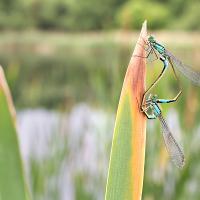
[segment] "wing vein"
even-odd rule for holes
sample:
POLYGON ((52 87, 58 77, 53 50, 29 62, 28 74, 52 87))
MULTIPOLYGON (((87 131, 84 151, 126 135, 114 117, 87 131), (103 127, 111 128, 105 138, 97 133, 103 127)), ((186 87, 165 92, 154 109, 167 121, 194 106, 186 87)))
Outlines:
POLYGON ((198 72, 194 70, 190 67, 186 65, 185 65, 170 52, 167 50, 165 50, 166 55, 168 56, 171 62, 173 62, 173 63, 178 70, 187 78, 195 85, 200 86, 200 72, 198 72))
POLYGON ((172 134, 168 127, 168 126, 165 120, 162 116, 163 115, 159 115, 158 117, 161 123, 162 128, 162 132, 166 148, 173 162, 178 168, 182 168, 184 164, 184 154, 182 148, 180 147, 175 139, 172 134))

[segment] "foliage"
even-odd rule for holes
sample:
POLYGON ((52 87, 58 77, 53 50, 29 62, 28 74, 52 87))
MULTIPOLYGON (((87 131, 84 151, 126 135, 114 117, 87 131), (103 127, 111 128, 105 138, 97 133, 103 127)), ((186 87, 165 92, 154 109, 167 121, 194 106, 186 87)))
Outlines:
POLYGON ((73 105, 74 102, 87 101, 95 103, 100 100, 103 104, 113 102, 115 106, 118 100, 120 84, 126 67, 123 64, 129 56, 129 48, 126 46, 121 46, 114 41, 113 38, 108 35, 103 36, 100 42, 96 36, 89 36, 83 42, 82 35, 77 36, 55 35, 33 33, 31 39, 29 36, 29 42, 27 42, 27 34, 21 35, 23 39, 22 41, 18 34, 10 36, 16 41, 12 42, 7 34, 1 37, 3 46, 3 51, 0 51, 0 60, 5 69, 14 99, 15 102, 18 108, 23 107, 37 107, 38 105, 46 107, 57 108, 73 105), (10 45, 18 44, 18 48, 11 51, 3 43, 5 42, 10 45), (46 48, 50 49, 46 52, 45 52, 46 48), (109 60, 112 56, 113 61, 109 60), (82 79, 83 75, 86 79, 82 79), (102 92, 106 90, 106 93, 102 92))
MULTIPOLYGON (((139 109, 137 99, 141 101, 140 96, 144 93, 145 87, 146 61, 142 58, 135 57, 131 57, 124 80, 119 101, 116 117, 112 145, 109 167, 105 198, 107 200, 122 200, 120 199, 133 200, 131 199, 140 200, 141 198, 142 190, 143 186, 144 164, 145 157, 146 135, 146 119, 139 109)), ((144 48, 139 48, 141 47, 137 42, 133 54, 134 55, 139 55, 144 56, 145 52, 144 48)), ((138 41, 139 43, 141 39, 147 37, 147 26, 146 22, 144 22, 138 41)), ((143 43, 144 46, 144 40, 143 43)))
POLYGON ((27 1, 23 0, 12 0, 6 1, 4 0, 0 2, 0 29, 20 29, 33 28, 45 30, 58 30, 77 31, 100 30, 119 28, 123 28, 138 29, 141 23, 146 19, 148 20, 150 28, 154 29, 167 28, 165 27, 175 28, 174 21, 179 25, 178 28, 183 29, 198 29, 199 25, 198 20, 198 11, 199 5, 197 0, 164 0, 166 1, 158 0, 140 0, 142 1, 134 0, 135 1, 127 0, 124 1, 120 0, 101 0, 103 1, 93 0, 82 1, 74 0, 45 0, 41 1, 37 0, 31 0, 27 1))
POLYGON ((147 1, 148 2, 140 1, 128 1, 121 9, 117 18, 121 27, 131 29, 138 29, 141 25, 142 22, 146 19, 147 19, 149 28, 152 29, 157 29, 162 28, 166 26, 170 15, 168 9, 163 5, 159 3, 147 1))
POLYGON ((30 169, 31 188, 33 199, 47 199, 49 200, 60 199, 59 186, 59 182, 56 177, 58 177, 62 166, 66 156, 68 152, 67 143, 64 137, 59 137, 58 131, 54 134, 56 135, 49 138, 49 143, 50 149, 46 155, 40 156, 43 157, 39 159, 35 157, 37 156, 32 156, 29 161, 30 169))
MULTIPOLYGON (((125 43, 122 41, 115 41, 116 35, 102 34, 100 39, 98 34, 85 36, 81 34, 71 35, 73 34, 56 34, 38 33, 36 32, 29 36, 25 33, 15 34, 10 35, 7 33, 1 35, 0 44, 1 45, 0 56, 1 63, 4 67, 13 96, 15 104, 17 108, 36 107, 41 106, 49 108, 57 108, 70 107, 76 102, 86 101, 95 105, 109 107, 109 109, 116 109, 117 103, 119 98, 121 85, 128 60, 130 56, 130 51, 134 43, 125 43), (14 47, 11 51, 10 47, 14 47), (112 104, 112 108, 109 106, 112 104)), ((192 60, 192 54, 197 55, 200 48, 198 43, 195 47, 188 44, 183 47, 181 38, 185 36, 178 34, 181 44, 174 43, 168 48, 177 54, 181 58, 187 58, 186 63, 192 63, 196 68, 198 65, 198 56, 192 60)), ((173 82, 167 83, 168 78, 164 84, 169 85, 166 90, 170 95, 174 88, 173 82)), ((170 33, 170 38, 176 38, 172 40, 177 40, 177 36, 170 33)), ((163 39, 168 47, 170 44, 167 39, 163 39)), ((188 35, 188 43, 192 40, 188 35)), ((155 68, 158 72, 160 68, 155 68)), ((159 85, 166 86, 162 85, 163 80, 159 85)))
POLYGON ((26 2, 22 0, 18 0, 19 2, 19 8, 15 8, 15 2, 13 1, 10 2, 9 6, 5 4, 2 4, 2 10, 0 18, 0 27, 3 28, 19 28, 26 24, 26 27, 35 27, 41 29, 49 29, 72 30, 93 30, 105 28, 112 27, 114 23, 113 18, 115 14, 116 9, 122 4, 122 0, 116 0, 118 1, 110 0, 105 0, 101 1, 95 0, 80 1, 74 0, 62 0, 58 1, 54 0, 48 0, 40 1, 34 0, 26 2), (14 12, 5 12, 10 9, 13 9, 14 12), (7 21, 7 19, 11 19, 11 21, 7 21))
POLYGON ((13 199, 18 200, 30 200, 29 194, 25 180, 24 173, 22 167, 22 163, 21 159, 20 154, 15 121, 15 113, 11 98, 8 90, 6 81, 3 74, 2 68, 0 68, 0 119, 1 117, 0 124, 0 138, 1 136, 0 145, 0 195, 1 199, 5 200, 9 200, 13 199))
POLYGON ((95 199, 92 194, 91 195, 84 186, 85 186, 85 177, 83 175, 79 174, 77 174, 75 178, 75 195, 77 200, 91 200, 95 199))
MULTIPOLYGON (((174 24, 174 26, 180 27, 184 27, 185 29, 192 30, 200 30, 200 24, 198 20, 195 20, 200 18, 200 11, 199 13, 200 7, 200 2, 195 2, 191 4, 190 4, 185 12, 184 16, 180 19, 180 25, 178 25, 174 24)), ((176 20, 175 22, 177 22, 176 20)))

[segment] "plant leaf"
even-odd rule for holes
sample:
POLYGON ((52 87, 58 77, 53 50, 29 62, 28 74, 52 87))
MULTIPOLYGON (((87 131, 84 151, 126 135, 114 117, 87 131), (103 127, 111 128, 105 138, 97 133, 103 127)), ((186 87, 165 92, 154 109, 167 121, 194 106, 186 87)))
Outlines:
POLYGON ((132 57, 129 64, 125 77, 119 102, 116 118, 111 154, 108 177, 106 191, 105 200, 137 200, 141 199, 143 182, 144 168, 145 153, 146 135, 146 117, 141 113, 139 108, 143 93, 144 93, 145 89, 146 62, 144 57, 145 55, 144 43, 144 39, 146 39, 147 32, 146 27, 146 22, 144 22, 141 32, 132 57))
POLYGON ((0 200, 26 200, 30 199, 29 196, 28 190, 25 183, 25 178, 23 173, 22 164, 20 156, 19 148, 16 129, 15 122, 15 110, 12 101, 10 93, 4 76, 3 70, 0 66, 0 200))

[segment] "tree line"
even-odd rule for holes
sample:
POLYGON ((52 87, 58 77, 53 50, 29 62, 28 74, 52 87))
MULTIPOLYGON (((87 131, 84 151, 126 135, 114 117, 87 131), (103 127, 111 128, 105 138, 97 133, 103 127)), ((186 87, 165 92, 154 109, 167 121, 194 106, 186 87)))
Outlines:
POLYGON ((197 0, 41 0, 1 0, 0 5, 0 30, 9 29, 21 29, 32 28, 44 30, 82 31, 118 29, 127 29, 134 30, 140 28, 142 22, 147 18, 148 22, 149 28, 154 29, 175 29, 198 30, 200 29, 200 24, 198 20, 200 17, 200 2, 197 0))

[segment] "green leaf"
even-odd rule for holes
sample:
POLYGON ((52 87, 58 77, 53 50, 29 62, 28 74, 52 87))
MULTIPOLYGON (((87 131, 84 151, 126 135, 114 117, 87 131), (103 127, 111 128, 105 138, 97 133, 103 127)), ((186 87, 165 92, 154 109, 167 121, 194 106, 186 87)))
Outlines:
POLYGON ((26 200, 30 199, 29 196, 28 190, 25 183, 25 179, 22 167, 22 163, 20 155, 19 147, 15 122, 15 112, 9 92, 2 68, 0 68, 0 200, 26 200))
POLYGON ((146 65, 144 57, 145 55, 145 51, 143 47, 146 36, 146 21, 143 25, 142 30, 127 70, 119 102, 116 119, 113 139, 110 162, 105 199, 108 200, 140 200, 142 195, 143 180, 144 170, 145 150, 146 138, 146 118, 142 112, 141 114, 139 107, 141 100, 142 95, 144 94, 145 88, 145 76, 146 72, 145 69, 146 65))

